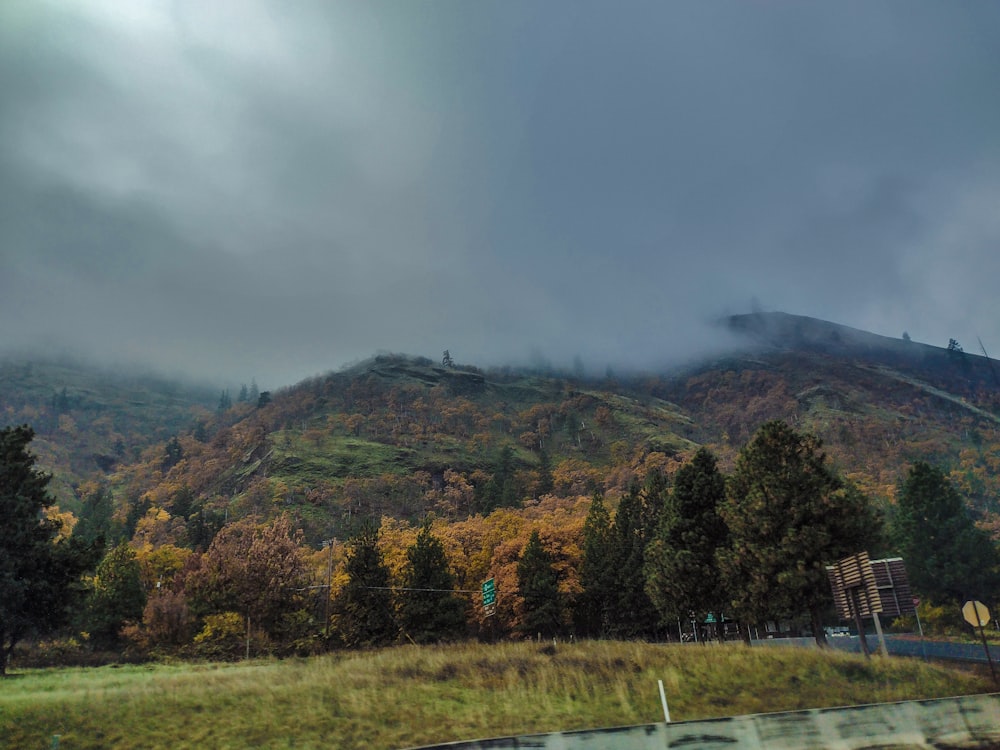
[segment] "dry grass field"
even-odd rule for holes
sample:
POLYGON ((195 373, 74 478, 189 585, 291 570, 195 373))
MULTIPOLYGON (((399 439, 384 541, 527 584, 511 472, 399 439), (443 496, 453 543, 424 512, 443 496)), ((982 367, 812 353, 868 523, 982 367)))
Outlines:
POLYGON ((11 748, 50 748, 59 734, 58 748, 337 748, 402 748, 438 742, 532 732, 649 723, 663 720, 657 682, 663 679, 674 722, 727 715, 947 696, 990 691, 989 683, 975 675, 904 659, 878 659, 802 648, 747 648, 740 645, 655 645, 627 642, 582 642, 571 644, 506 643, 394 648, 369 652, 348 652, 314 658, 237 663, 177 664, 26 671, 0 682, 0 742, 11 748))

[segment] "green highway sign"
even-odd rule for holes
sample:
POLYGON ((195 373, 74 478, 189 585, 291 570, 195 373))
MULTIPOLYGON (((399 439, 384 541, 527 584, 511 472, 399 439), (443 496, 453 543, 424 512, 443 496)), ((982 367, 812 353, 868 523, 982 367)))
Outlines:
POLYGON ((488 607, 496 603, 496 595, 495 580, 491 578, 482 583, 482 598, 484 607, 488 607))

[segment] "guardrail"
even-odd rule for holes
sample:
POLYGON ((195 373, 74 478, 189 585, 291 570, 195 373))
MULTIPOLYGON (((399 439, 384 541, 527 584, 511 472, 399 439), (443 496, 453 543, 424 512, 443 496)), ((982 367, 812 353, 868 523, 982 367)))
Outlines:
POLYGON ((536 750, 663 750, 669 748, 688 750, 810 750, 862 750, 876 748, 1000 748, 1000 693, 939 699, 751 715, 700 721, 655 724, 465 741, 426 746, 420 750, 515 750, 525 748, 536 750))

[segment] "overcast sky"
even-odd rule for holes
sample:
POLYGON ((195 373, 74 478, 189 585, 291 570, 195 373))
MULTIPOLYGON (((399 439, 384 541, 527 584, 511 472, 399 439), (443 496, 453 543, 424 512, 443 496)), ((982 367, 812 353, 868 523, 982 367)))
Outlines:
POLYGON ((279 388, 385 349, 488 366, 544 356, 558 364, 579 356, 587 366, 651 366, 686 356, 710 338, 703 322, 757 305, 943 346, 952 337, 977 352, 976 336, 1000 356, 1000 3, 974 1, 826 2, 416 0, 340 2, 326 0, 3 0, 0 4, 0 347, 66 346, 108 362, 140 362, 164 369, 279 388))

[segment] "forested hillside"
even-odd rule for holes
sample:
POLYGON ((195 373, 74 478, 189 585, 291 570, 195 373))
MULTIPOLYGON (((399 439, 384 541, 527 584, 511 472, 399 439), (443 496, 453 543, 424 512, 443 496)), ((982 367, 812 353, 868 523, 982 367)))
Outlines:
MULTIPOLYGON (((412 552, 421 528, 434 533, 422 543, 439 546, 456 589, 472 592, 489 576, 505 594, 493 621, 476 608, 463 610, 471 629, 523 630, 527 609, 518 591, 521 562, 535 534, 561 596, 574 603, 585 589, 585 526, 599 496, 610 521, 666 499, 677 472, 705 447, 727 476, 762 424, 779 420, 799 433, 819 437, 830 471, 883 510, 892 506, 901 482, 916 460, 941 468, 982 530, 1000 539, 1000 390, 992 361, 962 351, 956 342, 941 348, 879 337, 816 320, 773 314, 731 317, 722 323, 745 337, 745 346, 727 355, 667 372, 587 378, 578 373, 495 370, 401 355, 386 355, 270 393, 229 396, 140 383, 101 382, 27 363, 8 363, 1 368, 0 413, 5 424, 32 423, 39 435, 33 446, 43 468, 55 471, 63 483, 58 494, 67 530, 76 523, 76 535, 129 543, 147 590, 175 579, 187 598, 144 615, 146 635, 181 643, 193 634, 162 625, 170 607, 190 606, 191 627, 206 627, 205 616, 253 609, 216 588, 227 556, 286 538, 305 555, 292 577, 297 587, 327 586, 326 608, 351 582, 347 540, 369 539, 385 562, 385 584, 399 587, 413 572, 412 552)), ((276 609, 268 626, 273 639, 288 625, 276 609)), ((633 623, 618 634, 648 633, 650 624, 633 623)))
POLYGON ((166 441, 172 435, 189 430, 218 404, 219 393, 213 388, 186 383, 150 373, 128 372, 101 368, 70 359, 30 358, 9 356, 0 358, 0 426, 28 423, 36 432, 33 449, 43 465, 54 477, 51 491, 66 509, 77 511, 80 487, 85 480, 102 479, 119 467, 135 461, 146 446, 166 441))

